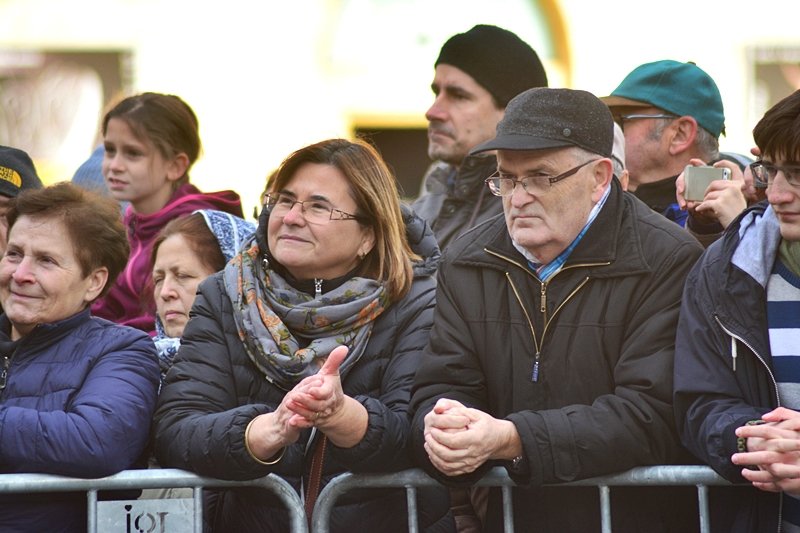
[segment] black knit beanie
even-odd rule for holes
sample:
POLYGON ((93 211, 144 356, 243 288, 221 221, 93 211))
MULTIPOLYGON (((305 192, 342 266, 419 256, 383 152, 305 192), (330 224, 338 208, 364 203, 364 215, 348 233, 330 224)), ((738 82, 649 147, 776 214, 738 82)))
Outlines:
POLYGON ((477 25, 467 32, 455 35, 445 42, 436 61, 435 66, 443 63, 457 67, 472 77, 492 95, 500 107, 504 108, 513 97, 528 89, 536 87, 547 87, 547 77, 543 66, 536 52, 513 32, 491 25, 477 25))
POLYGON ((21 190, 33 188, 42 188, 42 183, 31 159, 26 152, 18 149, 5 146, 0 146, 0 195, 15 198, 21 190))

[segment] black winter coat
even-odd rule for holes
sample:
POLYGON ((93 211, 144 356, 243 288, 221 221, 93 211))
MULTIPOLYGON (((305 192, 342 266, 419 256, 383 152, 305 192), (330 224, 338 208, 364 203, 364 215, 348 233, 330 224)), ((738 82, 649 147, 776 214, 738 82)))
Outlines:
MULTIPOLYGON (((687 273, 702 251, 696 240, 631 195, 622 192, 616 179, 612 181, 612 194, 560 272, 543 284, 528 267, 526 259, 513 247, 502 215, 472 230, 445 250, 438 274, 437 311, 429 345, 416 378, 412 400, 412 438, 416 461, 434 477, 451 485, 471 484, 490 467, 501 463, 521 488, 513 489, 516 530, 544 532, 599 531, 599 501, 597 488, 541 488, 541 485, 577 480, 647 465, 671 463, 684 459, 674 426, 671 401, 674 342, 682 286, 687 273), (423 418, 443 396, 513 422, 521 438, 524 458, 520 469, 512 468, 509 462, 488 462, 472 474, 447 478, 431 465, 424 449, 423 418)), ((698 525, 693 489, 612 489, 613 531, 690 531, 698 525), (662 505, 666 493, 675 502, 675 492, 685 496, 686 506, 662 505)), ((501 531, 500 493, 490 496, 488 530, 501 531)))
MULTIPOLYGON (((243 445, 247 423, 260 414, 271 412, 278 406, 286 392, 268 382, 247 356, 236 330, 231 303, 225 293, 220 273, 202 282, 178 354, 161 393, 155 417, 155 443, 157 460, 165 467, 175 467, 222 479, 254 479, 274 472, 301 491, 301 477, 307 485, 314 437, 309 429, 302 434, 298 442, 288 447, 282 459, 271 467, 257 463, 243 445)), ((422 220, 407 213, 407 234, 413 249, 426 260, 416 265, 412 290, 400 301, 394 302, 376 319, 366 352, 342 377, 343 392, 361 402, 369 414, 367 433, 359 444, 347 450, 328 443, 325 454, 322 487, 334 476, 348 471, 357 473, 394 471, 412 467, 407 448, 410 424, 407 411, 412 380, 432 325, 438 248, 430 230, 422 220)), ((405 490, 353 490, 340 499, 331 516, 331 531, 350 532, 362 531, 407 532, 405 490)), ((282 504, 267 491, 251 488, 225 491, 216 509, 215 532, 287 532, 289 519, 282 504)), ((420 520, 424 531, 450 531, 453 525, 446 488, 420 490, 420 520)))
MULTIPOLYGON (((773 267, 780 239, 779 226, 773 211, 763 203, 750 208, 729 227, 723 238, 711 245, 687 278, 676 343, 674 408, 682 441, 692 453, 732 483, 749 483, 740 474, 742 467, 731 463, 731 456, 737 452, 735 429, 779 406, 773 373, 766 314, 766 283, 773 267)), ((711 495, 711 530, 723 532, 769 532, 778 530, 779 496, 746 486, 733 488, 715 488, 711 495)))

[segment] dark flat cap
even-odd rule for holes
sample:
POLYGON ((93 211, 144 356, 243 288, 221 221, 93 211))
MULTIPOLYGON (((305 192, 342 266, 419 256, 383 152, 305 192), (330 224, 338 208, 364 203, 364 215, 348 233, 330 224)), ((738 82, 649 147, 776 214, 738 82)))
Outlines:
POLYGON ((586 91, 558 88, 534 88, 521 93, 511 100, 506 108, 504 117, 497 126, 496 137, 474 148, 470 154, 475 154, 491 150, 539 150, 575 146, 606 157, 611 157, 613 142, 613 118, 607 106, 594 95, 586 91))

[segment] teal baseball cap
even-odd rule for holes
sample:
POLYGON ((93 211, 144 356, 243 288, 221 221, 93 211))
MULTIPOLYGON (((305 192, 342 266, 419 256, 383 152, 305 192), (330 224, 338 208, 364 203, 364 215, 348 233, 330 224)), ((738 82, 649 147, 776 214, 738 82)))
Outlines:
POLYGON ((662 60, 641 65, 628 74, 610 96, 600 98, 610 108, 622 106, 639 107, 656 107, 679 116, 691 116, 702 127, 717 138, 725 132, 723 103, 717 86, 711 77, 694 63, 669 60, 662 60))

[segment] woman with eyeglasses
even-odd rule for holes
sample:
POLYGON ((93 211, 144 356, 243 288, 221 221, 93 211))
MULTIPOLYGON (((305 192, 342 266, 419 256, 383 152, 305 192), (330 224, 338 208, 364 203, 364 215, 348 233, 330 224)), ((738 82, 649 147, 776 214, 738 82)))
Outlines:
MULTIPOLYGON (((162 390, 155 418, 155 451, 160 464, 223 479, 253 479, 273 473, 285 478, 303 495, 309 519, 318 492, 332 477, 345 472, 388 472, 411 467, 406 449, 409 432, 408 404, 412 379, 432 323, 435 286, 434 274, 439 252, 432 233, 424 222, 400 205, 394 178, 376 151, 365 142, 334 139, 307 146, 290 155, 279 168, 266 199, 256 234, 225 269, 202 283, 173 366, 162 390)), ((331 531, 407 531, 405 490, 356 490, 339 499, 331 517, 331 531)), ((288 516, 278 498, 259 488, 224 491, 212 517, 215 531, 288 531, 288 516)), ((420 490, 420 524, 425 531, 453 530, 445 489, 420 490)))

